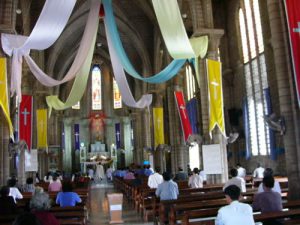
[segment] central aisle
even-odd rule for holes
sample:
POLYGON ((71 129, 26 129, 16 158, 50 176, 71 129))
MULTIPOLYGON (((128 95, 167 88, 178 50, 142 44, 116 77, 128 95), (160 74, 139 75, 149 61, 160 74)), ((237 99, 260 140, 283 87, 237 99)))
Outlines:
MULTIPOLYGON (((116 191, 112 184, 107 184, 106 181, 103 181, 99 184, 94 184, 91 186, 90 199, 89 224, 92 225, 105 225, 109 224, 109 208, 108 201, 106 195, 109 193, 115 193, 116 191)), ((123 219, 125 225, 133 225, 131 224, 140 225, 149 225, 154 223, 152 222, 144 223, 142 219, 134 209, 132 204, 127 202, 126 197, 123 200, 123 219)))

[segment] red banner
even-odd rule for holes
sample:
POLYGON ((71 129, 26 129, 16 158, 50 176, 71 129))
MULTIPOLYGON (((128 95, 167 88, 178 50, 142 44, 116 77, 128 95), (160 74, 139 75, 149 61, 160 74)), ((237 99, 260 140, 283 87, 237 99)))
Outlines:
POLYGON ((185 142, 188 138, 189 136, 190 135, 192 134, 192 130, 189 119, 187 113, 185 105, 184 97, 182 91, 175 91, 174 94, 175 94, 175 98, 177 103, 177 107, 180 115, 181 124, 184 134, 185 142))
POLYGON ((300 1, 298 0, 285 0, 285 5, 287 18, 289 29, 291 49, 293 64, 293 68, 294 72, 297 94, 299 106, 300 106, 300 12, 300 1))
POLYGON ((32 141, 32 115, 33 109, 32 111, 33 102, 32 104, 33 99, 32 96, 26 95, 22 95, 22 101, 19 108, 19 140, 23 140, 27 143, 29 151, 31 149, 32 141))

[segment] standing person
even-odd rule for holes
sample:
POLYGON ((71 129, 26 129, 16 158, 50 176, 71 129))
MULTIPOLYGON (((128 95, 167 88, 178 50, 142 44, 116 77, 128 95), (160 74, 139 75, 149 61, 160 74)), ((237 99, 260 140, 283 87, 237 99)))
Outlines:
POLYGON ((236 176, 241 177, 244 179, 245 179, 246 175, 246 169, 244 168, 238 163, 236 166, 237 172, 238 170, 238 175, 236 176))
POLYGON ((260 164, 259 162, 257 165, 257 168, 254 170, 253 175, 254 178, 263 178, 264 176, 264 170, 265 170, 260 164))
POLYGON ((108 180, 112 181, 113 175, 112 177, 113 171, 114 170, 110 167, 109 167, 106 172, 106 175, 108 180))
POLYGON ((16 199, 22 199, 23 197, 23 196, 20 192, 18 188, 16 186, 17 180, 15 178, 11 178, 13 179, 10 179, 8 183, 9 183, 10 190, 9 195, 10 196, 12 196, 16 204, 16 199))
POLYGON ((96 168, 96 178, 102 180, 104 177, 104 170, 103 166, 101 162, 99 162, 96 168))
POLYGON ((225 189, 225 188, 231 185, 235 185, 239 187, 242 192, 246 192, 246 185, 245 181, 242 177, 238 177, 238 173, 237 169, 234 168, 230 170, 230 174, 232 178, 226 182, 223 188, 224 191, 225 189))
POLYGON ((91 180, 94 179, 94 171, 92 167, 89 167, 88 172, 88 176, 91 180))
POLYGON ((163 177, 160 173, 160 169, 161 168, 157 167, 154 174, 150 175, 148 178, 148 186, 151 188, 157 188, 159 184, 161 184, 163 181, 163 177))
POLYGON ((253 212, 251 206, 247 204, 239 202, 240 194, 240 189, 238 186, 234 185, 229 185, 231 186, 226 187, 224 191, 226 199, 226 200, 229 205, 223 207, 219 209, 217 217, 215 223, 215 225, 255 225, 253 217, 253 212))
POLYGON ((180 181, 188 180, 188 177, 187 172, 186 174, 180 166, 178 169, 178 173, 175 175, 175 179, 173 180, 180 181))
POLYGON ((190 176, 188 183, 189 187, 194 188, 202 188, 203 186, 203 182, 202 177, 200 177, 198 173, 199 173, 199 172, 198 168, 194 168, 193 170, 193 174, 194 175, 190 176))
POLYGON ((159 196, 160 200, 176 200, 179 194, 178 186, 171 178, 171 174, 168 172, 164 172, 162 176, 164 181, 160 184, 158 186, 155 193, 158 198, 159 196))

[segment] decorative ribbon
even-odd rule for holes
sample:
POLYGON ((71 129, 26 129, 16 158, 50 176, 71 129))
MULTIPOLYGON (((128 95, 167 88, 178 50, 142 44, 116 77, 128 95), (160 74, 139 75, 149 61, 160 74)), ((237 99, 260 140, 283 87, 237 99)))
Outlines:
POLYGON ((18 35, 2 34, 2 43, 3 49, 8 56, 13 56, 12 62, 11 91, 12 95, 16 92, 19 99, 21 102, 21 86, 22 64, 22 57, 25 55, 29 55, 30 49, 43 50, 48 48, 55 42, 62 32, 67 23, 68 20, 75 5, 76 0, 47 0, 44 6, 40 16, 34 28, 29 37, 18 35))
POLYGON ((133 77, 149 83, 162 83, 174 77, 179 71, 184 64, 187 59, 182 59, 174 60, 163 70, 159 73, 155 75, 146 78, 140 75, 134 68, 127 56, 123 47, 117 28, 115 20, 113 15, 112 4, 111 0, 102 0, 105 10, 105 14, 104 21, 106 29, 106 34, 110 36, 111 40, 115 49, 117 55, 116 55, 119 59, 119 61, 126 72, 133 77))

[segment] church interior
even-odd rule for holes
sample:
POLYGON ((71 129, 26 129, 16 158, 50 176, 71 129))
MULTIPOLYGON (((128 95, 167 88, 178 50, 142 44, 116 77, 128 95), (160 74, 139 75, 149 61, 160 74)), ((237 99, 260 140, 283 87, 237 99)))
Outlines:
POLYGON ((0 205, 0 224, 17 224, 16 215, 22 216, 32 202, 33 195, 23 189, 31 178, 36 192, 40 186, 54 202, 48 211, 57 218, 60 224, 180 224, 223 224, 234 223, 217 223, 221 207, 225 207, 226 183, 235 177, 231 171, 244 169, 243 179, 246 187, 242 202, 252 206, 260 182, 265 186, 266 171, 271 168, 273 183, 279 182, 283 211, 253 214, 255 224, 300 224, 300 85, 300 2, 295 0, 90 0, 0 0, 0 174, 1 198, 5 198, 2 189, 9 185, 11 197, 12 180, 17 181, 15 185, 23 195, 22 199, 15 199, 17 211, 13 216, 7 215, 0 205), (63 193, 65 181, 70 182, 82 201, 71 209, 59 207, 57 191, 51 191, 51 184, 57 180, 61 179, 63 193), (160 188, 149 185, 150 177, 156 174, 168 182, 167 174, 176 182, 178 199, 164 199, 156 193, 160 188), (189 179, 202 170, 201 186, 193 187, 189 179), (175 179, 180 172, 189 175, 183 180, 175 179), (256 175, 257 168, 265 168, 263 176, 256 175), (110 198, 110 194, 123 193, 122 198, 110 198))

